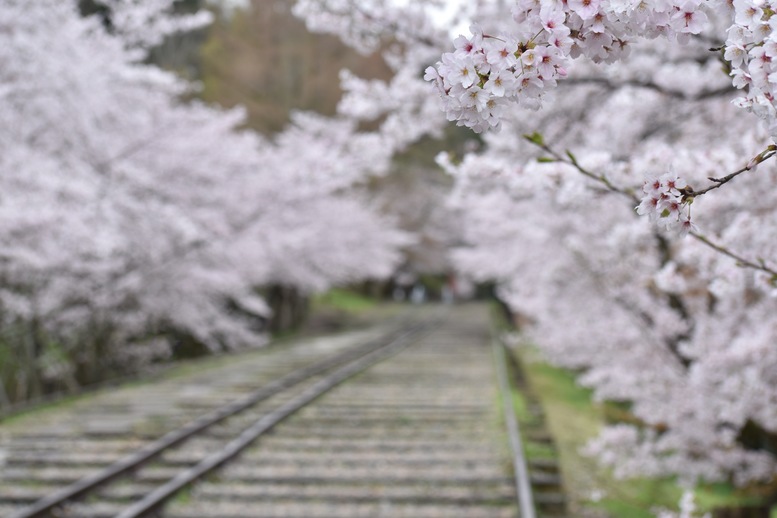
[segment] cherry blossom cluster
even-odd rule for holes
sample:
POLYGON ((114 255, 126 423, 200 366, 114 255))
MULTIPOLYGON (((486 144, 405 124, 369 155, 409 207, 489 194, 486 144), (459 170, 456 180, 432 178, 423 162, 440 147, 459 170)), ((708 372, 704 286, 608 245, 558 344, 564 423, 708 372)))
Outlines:
POLYGON ((725 45, 724 58, 730 65, 734 86, 745 91, 745 95, 735 101, 738 105, 749 109, 765 122, 773 139, 777 139, 777 111, 775 107, 775 95, 777 95, 777 20, 772 16, 777 6, 773 2, 758 0, 734 0, 733 5, 734 24, 728 29, 728 35, 725 45))
POLYGON ((642 216, 647 215, 652 222, 657 222, 669 230, 684 236, 690 232, 697 230, 695 224, 691 222, 690 207, 693 198, 688 196, 690 192, 685 181, 673 172, 668 172, 663 175, 646 180, 642 188, 644 195, 636 209, 637 213, 642 216))
POLYGON ((557 81, 566 78, 570 60, 584 55, 595 62, 612 63, 629 54, 631 41, 640 36, 655 37, 662 35, 674 41, 687 42, 690 36, 701 32, 708 20, 702 0, 688 0, 633 4, 609 0, 573 0, 568 2, 520 0, 513 11, 513 18, 519 26, 513 32, 492 36, 473 25, 471 38, 460 36, 454 41, 455 52, 443 54, 440 62, 426 70, 426 80, 434 82, 449 119, 479 132, 496 127, 504 116, 507 101, 515 101, 520 105, 535 109, 540 106, 543 94, 557 86, 557 81))
MULTIPOLYGON (((448 119, 470 128, 477 132, 498 127, 511 100, 531 108, 539 108, 542 95, 547 88, 554 86, 557 79, 566 76, 567 58, 559 47, 547 43, 539 44, 532 40, 522 42, 506 33, 496 36, 485 35, 476 25, 471 28, 474 34, 470 39, 460 35, 454 42, 456 49, 453 53, 445 53, 437 67, 428 67, 425 72, 425 79, 434 83, 443 101, 448 119)), ((556 42, 561 46, 566 45, 569 29, 562 25, 568 34, 556 42)), ((560 37, 564 32, 559 29, 555 34, 560 37)))

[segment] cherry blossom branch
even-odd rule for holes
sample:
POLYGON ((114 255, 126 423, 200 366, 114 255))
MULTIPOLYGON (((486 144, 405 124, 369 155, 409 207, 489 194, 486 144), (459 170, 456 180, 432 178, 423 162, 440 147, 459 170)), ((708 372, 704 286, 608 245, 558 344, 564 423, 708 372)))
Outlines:
MULTIPOLYGON (((592 172, 581 166, 572 153, 567 151, 565 156, 556 151, 546 144, 541 134, 535 133, 528 135, 523 135, 525 139, 538 147, 551 157, 540 157, 540 162, 561 162, 572 166, 580 173, 604 185, 608 191, 627 197, 633 202, 639 203, 639 199, 634 195, 633 190, 615 186, 605 175, 592 172)), ((714 242, 697 231, 690 231, 688 234, 715 251, 735 260, 739 266, 749 268, 769 274, 774 282, 777 282, 777 270, 769 267, 763 259, 755 261, 750 260, 720 244, 714 242)), ((743 168, 722 178, 709 178, 717 184, 698 192, 686 187, 687 197, 692 198, 706 193, 723 185, 744 172, 754 169, 756 165, 777 155, 777 145, 770 145, 761 153, 755 157, 743 168)))
POLYGON ((772 283, 777 282, 777 270, 767 266, 765 260, 759 258, 756 262, 747 259, 723 246, 712 241, 708 238, 697 232, 692 231, 688 234, 715 251, 735 260, 738 266, 745 267, 760 271, 767 273, 772 277, 771 281, 772 283))
MULTIPOLYGON (((371 43, 353 41, 341 31, 333 29, 332 17, 339 17, 346 20, 354 20, 355 14, 361 16, 363 20, 362 24, 351 21, 349 27, 359 32, 362 39, 376 28, 388 35, 393 39, 398 39, 407 43, 420 44, 435 49, 440 48, 443 42, 441 31, 438 42, 421 31, 409 29, 390 17, 375 15, 358 2, 350 1, 341 5, 332 5, 327 2, 325 7, 319 6, 326 15, 326 22, 322 23, 316 19, 317 12, 311 3, 306 3, 299 1, 292 10, 296 16, 305 20, 309 30, 316 32, 329 33, 337 35, 346 43, 361 53, 365 53, 365 49, 371 52, 380 49, 380 35, 373 33, 375 41, 371 43)), ((406 22, 407 16, 400 18, 406 22)))
MULTIPOLYGON (((610 283, 598 273, 596 268, 592 267, 590 259, 584 252, 576 252, 575 255, 578 259, 579 263, 595 281, 601 295, 611 300, 624 309, 628 315, 634 319, 635 324, 644 330, 646 335, 652 334, 660 327, 652 315, 638 304, 629 300, 625 297, 612 292, 610 283)), ((679 344, 690 336, 690 330, 660 340, 666 348, 661 350, 666 351, 673 360, 673 365, 684 370, 688 369, 692 363, 692 359, 683 354, 679 344)), ((691 329, 695 324, 683 301, 678 295, 670 293, 664 293, 669 307, 678 313, 684 321, 688 323, 691 329)), ((656 233, 654 234, 663 253, 663 246, 667 243, 663 237, 656 233)))
POLYGON ((720 178, 708 177, 714 184, 700 191, 694 191, 690 186, 686 187, 686 191, 685 195, 689 198, 695 198, 715 189, 719 188, 741 174, 755 169, 757 165, 777 155, 777 145, 772 144, 751 160, 742 168, 730 174, 720 178))
POLYGON ((617 83, 601 77, 581 77, 579 78, 569 78, 565 81, 559 82, 559 86, 574 86, 584 84, 592 84, 601 86, 610 91, 616 90, 625 86, 629 86, 653 90, 663 95, 686 101, 691 100, 701 100, 736 93, 736 90, 731 84, 717 89, 709 90, 705 90, 694 96, 690 96, 680 91, 670 90, 663 87, 652 81, 631 80, 627 80, 617 83))
POLYGON ((608 191, 616 193, 629 198, 633 202, 638 203, 639 201, 632 189, 623 188, 615 185, 603 174, 597 174, 588 170, 582 166, 571 152, 567 150, 565 155, 560 154, 545 143, 542 135, 536 132, 529 135, 524 135, 525 139, 541 149, 551 157, 541 157, 537 160, 541 162, 558 162, 570 165, 583 175, 596 181, 604 185, 608 191))

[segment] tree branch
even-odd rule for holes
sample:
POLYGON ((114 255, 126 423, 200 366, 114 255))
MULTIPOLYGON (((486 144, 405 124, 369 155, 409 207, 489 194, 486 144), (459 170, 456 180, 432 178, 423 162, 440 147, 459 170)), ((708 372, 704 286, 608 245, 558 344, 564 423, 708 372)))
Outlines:
POLYGON ((767 273, 771 275, 773 280, 777 280, 777 270, 767 266, 765 261, 761 259, 756 262, 749 260, 738 254, 719 244, 715 243, 708 238, 696 232, 689 232, 689 235, 693 237, 705 245, 722 254, 735 260, 739 266, 753 269, 767 273))
POLYGON ((670 90, 663 87, 652 81, 645 81, 630 79, 619 82, 613 82, 605 78, 599 77, 580 77, 578 78, 571 78, 559 82, 559 86, 566 85, 572 86, 583 84, 592 84, 601 86, 611 91, 622 87, 629 86, 653 90, 661 94, 681 100, 686 101, 702 100, 735 93, 736 90, 731 84, 717 89, 709 90, 705 90, 693 96, 686 95, 680 91, 670 90))
POLYGON ((542 137, 539 133, 534 133, 530 135, 524 135, 524 138, 544 151, 553 158, 549 159, 551 160, 540 158, 540 161, 560 162, 570 165, 583 175, 603 184, 607 191, 613 192, 619 194, 628 198, 635 203, 639 203, 639 200, 634 193, 632 189, 623 188, 615 185, 603 174, 597 174, 592 172, 580 165, 576 158, 570 151, 566 151, 564 156, 547 145, 542 137))
MULTIPOLYGON (((639 203, 639 199, 634 194, 633 190, 616 186, 603 174, 594 173, 581 166, 575 157, 570 151, 566 151, 566 156, 559 153, 545 143, 541 134, 535 133, 528 135, 523 135, 525 139, 541 149, 551 157, 539 160, 565 163, 570 165, 583 175, 600 183, 609 191, 629 198, 634 203, 639 203)), ((777 282, 777 270, 768 266, 764 260, 760 259, 756 261, 750 260, 720 244, 714 242, 697 232, 688 232, 693 237, 715 251, 735 260, 739 266, 749 268, 769 274, 774 282, 777 282)), ((686 196, 692 198, 706 193, 723 185, 744 172, 752 170, 759 164, 777 155, 777 145, 770 145, 762 152, 751 160, 745 167, 722 178, 710 178, 715 184, 701 191, 693 191, 690 187, 686 196)))
POLYGON ((709 177, 708 179, 714 183, 714 184, 700 191, 695 191, 689 188, 686 196, 690 198, 694 198, 713 190, 719 188, 741 174, 750 170, 754 170, 757 165, 777 155, 777 146, 773 145, 769 145, 765 150, 755 157, 744 167, 730 174, 720 178, 709 177))

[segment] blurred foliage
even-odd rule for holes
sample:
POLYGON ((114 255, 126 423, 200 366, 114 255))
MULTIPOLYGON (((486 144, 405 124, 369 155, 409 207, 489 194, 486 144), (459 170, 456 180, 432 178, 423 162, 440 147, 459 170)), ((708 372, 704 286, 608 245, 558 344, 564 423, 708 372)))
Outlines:
POLYGON ((347 289, 338 288, 330 290, 325 293, 315 296, 313 301, 315 309, 319 310, 324 309, 331 309, 349 312, 360 312, 372 309, 378 304, 377 300, 347 289))
POLYGON ((367 78, 387 78, 392 75, 380 56, 362 56, 345 46, 335 37, 308 33, 303 22, 291 14, 292 0, 253 0, 250 9, 236 11, 229 19, 221 16, 210 28, 200 55, 202 90, 202 99, 229 107, 241 105, 248 109, 248 126, 265 133, 277 132, 287 124, 290 110, 311 110, 327 115, 333 115, 342 93, 339 87, 339 72, 343 69, 350 69, 367 78))
MULTIPOLYGON (((388 79, 392 74, 380 56, 363 56, 345 46, 335 37, 309 34, 303 23, 291 14, 292 0, 253 0, 250 9, 236 11, 229 17, 215 10, 216 21, 209 27, 188 33, 172 35, 150 53, 148 60, 200 85, 199 97, 229 107, 242 104, 248 111, 248 126, 264 133, 279 131, 288 122, 291 109, 312 110, 325 114, 334 114, 342 93, 339 87, 339 70, 350 69, 362 77, 388 79)), ((116 337, 110 325, 96 318, 74 336, 65 338, 46 335, 34 321, 0 330, 0 408, 53 393, 74 393, 84 386, 129 374, 142 362, 163 362, 173 358, 198 356, 209 352, 208 348, 188 334, 166 326, 150 330, 138 340, 157 341, 169 356, 134 360, 126 355, 133 347, 116 337)), ((416 232, 432 221, 438 228, 446 216, 435 215, 431 211, 451 182, 434 164, 434 156, 445 148, 461 150, 473 140, 471 132, 451 126, 443 142, 425 138, 398 157, 392 173, 366 187, 376 198, 376 206, 383 206, 399 220, 402 228, 416 232), (379 201, 376 193, 384 193, 379 201)), ((276 316, 268 327, 276 334, 298 327, 308 314, 306 297, 284 286, 268 286, 261 289, 276 316)), ((446 232, 421 232, 418 247, 408 251, 410 271, 437 272, 446 266, 443 254, 449 244, 446 232)), ((343 290, 337 290, 316 299, 317 307, 352 314, 376 305, 374 301, 343 290)), ((77 0, 83 16, 98 16, 106 28, 112 30, 110 11, 98 0, 77 0)), ((176 12, 187 13, 214 8, 203 0, 177 0, 174 5, 176 12)), ((436 293, 443 281, 430 275, 422 280, 436 293)), ((387 296, 386 285, 375 283, 375 296, 387 296)))
MULTIPOLYGON (((546 412, 549 428, 557 443, 561 468, 566 486, 577 509, 600 509, 615 518, 653 518, 652 509, 658 507, 676 509, 683 492, 674 479, 616 479, 610 471, 599 466, 594 458, 583 456, 580 451, 590 439, 596 436, 599 430, 616 415, 624 415, 624 408, 607 403, 601 404, 593 402, 591 390, 578 386, 574 373, 550 365, 538 360, 536 351, 522 347, 520 355, 525 365, 528 379, 534 393, 538 395, 546 412), (591 497, 597 492, 601 492, 601 499, 591 497)), ((696 492, 696 501, 700 508, 707 511, 716 507, 744 505, 758 503, 757 488, 738 490, 728 484, 709 484, 700 486, 696 492)))
MULTIPOLYGON (((200 95, 204 100, 228 107, 240 105, 247 110, 249 127, 266 134, 277 132, 286 125, 292 110, 311 110, 326 115, 334 115, 342 93, 339 84, 339 72, 345 68, 366 79, 389 79, 392 73, 379 54, 364 56, 344 45, 336 37, 309 33, 303 22, 291 15, 292 0, 252 0, 249 9, 236 11, 229 17, 220 15, 211 27, 196 59, 202 89, 200 95)), ((373 179, 365 188, 374 199, 374 206, 395 218, 399 227, 418 235, 418 244, 406 248, 405 270, 415 273, 441 273, 449 270, 447 254, 457 232, 455 222, 445 213, 443 200, 452 185, 451 179, 436 166, 435 156, 445 150, 453 150, 458 157, 466 150, 481 146, 478 137, 466 129, 450 125, 440 139, 427 137, 412 145, 395 158, 391 174, 373 179)), ((364 129, 372 129, 381 123, 380 119, 362 125, 364 129)))

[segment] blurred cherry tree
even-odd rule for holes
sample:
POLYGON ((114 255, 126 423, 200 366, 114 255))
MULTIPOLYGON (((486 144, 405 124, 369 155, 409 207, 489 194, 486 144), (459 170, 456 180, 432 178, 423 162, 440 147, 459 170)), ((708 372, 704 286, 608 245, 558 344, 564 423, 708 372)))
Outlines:
POLYGON ((309 293, 335 284, 391 275, 401 258, 400 248, 410 243, 411 237, 373 209, 362 185, 389 168, 390 155, 374 135, 354 135, 354 122, 299 112, 285 131, 270 139, 241 128, 246 120, 243 109, 222 110, 191 99, 191 84, 147 62, 149 51, 171 34, 203 27, 213 18, 207 11, 174 14, 171 0, 95 1, 84 17, 76 2, 6 0, 0 10, 0 94, 3 98, 0 139, 1 201, 0 317, 2 321, 2 403, 36 396, 61 383, 73 387, 172 355, 177 347, 193 343, 213 351, 263 344, 268 308, 258 289, 278 283, 309 293))

